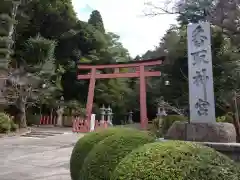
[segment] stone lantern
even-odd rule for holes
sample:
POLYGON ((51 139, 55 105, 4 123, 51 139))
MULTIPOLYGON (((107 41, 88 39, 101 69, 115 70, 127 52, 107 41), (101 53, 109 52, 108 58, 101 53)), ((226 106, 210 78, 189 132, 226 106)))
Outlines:
POLYGON ((108 106, 107 110, 106 108, 107 114, 107 120, 108 124, 112 126, 113 124, 112 123, 112 119, 113 115, 112 110, 110 106, 108 106))

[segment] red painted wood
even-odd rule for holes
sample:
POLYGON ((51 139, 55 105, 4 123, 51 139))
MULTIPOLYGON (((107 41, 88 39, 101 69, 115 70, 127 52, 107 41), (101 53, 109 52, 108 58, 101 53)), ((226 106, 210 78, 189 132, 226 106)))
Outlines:
POLYGON ((39 123, 41 125, 56 125, 56 118, 58 117, 52 116, 45 116, 41 115, 39 123))
POLYGON ((103 121, 95 120, 95 126, 94 130, 97 130, 101 128, 101 129, 109 127, 108 126, 108 125, 107 121, 103 121))
POLYGON ((89 127, 87 121, 79 117, 73 117, 73 121, 72 119, 73 123, 72 130, 74 132, 85 133, 89 132, 89 128, 87 127, 89 127))
MULTIPOLYGON (((135 78, 140 77, 140 72, 136 72, 134 73, 122 73, 106 74, 96 74, 95 77, 97 79, 102 79, 119 78, 135 78)), ((154 71, 150 72, 146 72, 144 73, 144 77, 152 77, 161 76, 161 72, 159 71, 154 71)), ((78 75, 78 77, 76 77, 80 80, 81 79, 89 79, 91 78, 91 74, 87 74, 85 75, 78 75)))
POLYGON ((140 72, 140 113, 141 127, 142 129, 146 129, 147 127, 148 121, 147 117, 147 113, 146 96, 146 87, 145 72, 146 74, 145 69, 145 67, 142 65, 139 70, 140 72))
MULTIPOLYGON (((87 115, 86 123, 90 125, 90 120, 92 111, 94 95, 94 91, 96 79, 100 79, 119 78, 135 78, 139 77, 140 79, 140 107, 141 125, 142 129, 146 129, 147 128, 148 120, 147 116, 146 95, 146 82, 145 77, 149 77, 160 76, 162 72, 158 71, 148 72, 147 70, 145 73, 145 66, 149 66, 158 65, 162 64, 163 60, 155 60, 153 61, 149 61, 139 62, 128 64, 122 64, 100 65, 78 65, 79 70, 80 69, 91 69, 91 73, 90 74, 80 75, 77 76, 78 79, 90 79, 89 89, 87 103, 87 109, 86 107, 87 115), (137 72, 131 73, 120 73, 115 69, 118 68, 131 68, 135 67, 137 70, 137 72), (99 69, 106 69, 108 68, 114 68, 115 72, 111 74, 96 74, 96 70, 99 69)), ((88 127, 88 130, 90 130, 90 127, 88 127)))
POLYGON ((119 73, 119 68, 115 68, 114 71, 114 73, 119 73))
POLYGON ((146 66, 148 66, 161 65, 163 61, 161 60, 154 60, 156 61, 151 61, 147 62, 149 61, 135 63, 127 64, 118 64, 102 65, 78 65, 78 69, 90 69, 94 67, 94 68, 99 69, 115 68, 123 68, 136 67, 141 65, 146 66))
POLYGON ((96 77, 95 79, 96 73, 96 68, 93 67, 91 71, 90 77, 90 81, 88 93, 87 105, 86 110, 86 119, 88 123, 89 125, 90 123, 91 116, 93 104, 94 94, 95 87, 96 77))

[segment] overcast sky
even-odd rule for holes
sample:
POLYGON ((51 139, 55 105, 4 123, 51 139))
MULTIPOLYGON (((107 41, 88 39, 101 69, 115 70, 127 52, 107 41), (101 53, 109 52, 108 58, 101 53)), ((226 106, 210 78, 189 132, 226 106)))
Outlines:
POLYGON ((132 57, 134 57, 139 54, 140 55, 146 52, 147 50, 152 49, 158 44, 161 38, 165 33, 171 24, 176 24, 175 17, 171 15, 163 15, 156 17, 145 17, 143 12, 145 7, 143 3, 147 0, 82 0, 72 0, 74 8, 77 13, 80 20, 87 21, 92 10, 97 10, 101 13, 104 23, 105 29, 110 32, 113 32, 120 35, 121 39, 120 39, 124 46, 124 47, 128 49, 132 57))

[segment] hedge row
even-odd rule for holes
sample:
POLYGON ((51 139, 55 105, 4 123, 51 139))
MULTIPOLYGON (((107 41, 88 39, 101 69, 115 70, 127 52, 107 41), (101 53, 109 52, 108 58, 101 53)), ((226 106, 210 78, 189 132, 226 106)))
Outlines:
POLYGON ((173 141, 166 142, 161 143, 157 142, 145 145, 138 149, 137 149, 127 156, 119 164, 116 168, 110 180, 140 180, 138 179, 147 180, 239 180, 239 168, 237 168, 235 163, 227 157, 212 149, 208 147, 203 146, 194 143, 173 141))
POLYGON ((113 135, 114 134, 119 133, 123 134, 129 131, 130 132, 138 132, 137 130, 128 128, 109 128, 106 130, 100 130, 96 132, 92 132, 86 135, 82 138, 78 140, 78 141, 74 147, 71 155, 70 162, 70 171, 72 180, 79 180, 79 173, 81 169, 85 159, 88 155, 92 148, 101 141, 108 137, 113 135))
POLYGON ((132 129, 118 128, 110 128, 110 129, 92 133, 90 133, 78 141, 74 148, 71 158, 71 172, 72 180, 155 180, 230 180, 239 180, 240 172, 238 165, 226 156, 221 154, 210 148, 194 143, 177 141, 155 142, 155 137, 145 132, 132 129))
POLYGON ((105 139, 96 145, 91 151, 86 158, 84 162, 84 166, 82 167, 79 180, 106 180, 110 179, 111 174, 120 161, 129 153, 134 149, 147 143, 154 142, 155 138, 151 136, 146 133, 138 131, 133 132, 129 131, 129 132, 122 133, 118 133, 105 139))

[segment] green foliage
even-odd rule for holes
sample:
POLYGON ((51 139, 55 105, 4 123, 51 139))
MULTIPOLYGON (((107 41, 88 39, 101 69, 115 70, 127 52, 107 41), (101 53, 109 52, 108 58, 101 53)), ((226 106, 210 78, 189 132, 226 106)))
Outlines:
POLYGON ((226 117, 224 116, 220 116, 216 118, 216 122, 225 122, 226 121, 226 117))
POLYGON ((12 119, 11 119, 10 123, 11 129, 10 127, 10 131, 16 131, 18 128, 17 123, 16 125, 12 119))
POLYGON ((198 144, 187 142, 170 141, 166 142, 158 142, 145 145, 135 150, 127 156, 119 163, 114 172, 110 180, 137 180, 141 179, 148 180, 186 180, 184 179, 193 180, 199 179, 204 180, 237 180, 239 177, 239 169, 235 163, 227 157, 218 152, 208 147, 202 146, 198 144))
POLYGON ((2 112, 0 114, 0 133, 6 133, 11 131, 15 131, 17 128, 17 126, 10 117, 10 116, 2 112))
POLYGON ((176 4, 176 8, 178 13, 179 14, 177 18, 178 22, 182 25, 185 25, 189 23, 195 23, 207 20, 208 21, 214 26, 219 28, 222 29, 222 34, 224 34, 227 38, 228 36, 228 40, 231 40, 231 44, 239 48, 240 32, 238 28, 240 23, 237 19, 239 18, 240 12, 239 8, 238 7, 240 3, 239 1, 235 1, 213 0, 189 0, 181 1, 183 0, 178 0, 176 4))
POLYGON ((137 131, 128 131, 130 132, 117 133, 103 140, 96 145, 91 151, 86 158, 82 167, 81 171, 79 175, 79 180, 106 180, 110 179, 111 174, 119 162, 129 153, 134 149, 144 144, 155 141, 155 138, 149 135, 145 132, 137 131))
POLYGON ((4 0, 0 1, 2 2, 0 9, 0 11, 2 14, 11 15, 11 11, 12 5, 14 1, 12 0, 4 0))
MULTIPOLYGON (((5 98, 14 103, 21 113, 21 119, 19 115, 20 127, 26 127, 27 124, 25 114, 27 104, 28 105, 36 105, 37 102, 41 100, 48 95, 46 91, 42 88, 42 84, 48 84, 47 91, 49 91, 53 89, 49 85, 54 83, 51 80, 53 74, 55 70, 54 61, 54 50, 56 45, 55 41, 49 40, 42 37, 38 36, 35 38, 30 38, 26 41, 25 45, 25 49, 21 52, 21 61, 19 62, 20 68, 15 70, 11 75, 12 76, 8 79, 9 85, 5 89, 4 94, 5 92, 5 98)), ((53 90, 51 96, 53 97, 53 90)))
MULTIPOLYGON (((160 42, 159 46, 152 52, 149 52, 144 55, 148 58, 166 56, 165 63, 162 67, 154 68, 157 70, 161 70, 162 74, 161 78, 152 78, 149 80, 147 89, 150 92, 148 96, 148 103, 150 108, 156 98, 162 96, 171 104, 175 106, 180 107, 187 110, 189 105, 188 98, 188 63, 187 65, 188 60, 186 55, 187 53, 187 36, 186 27, 187 26, 183 25, 179 27, 173 26, 167 31, 165 35, 160 42), (164 83, 167 79, 170 83, 170 86, 165 86, 164 83)), ((239 78, 239 66, 238 62, 239 57, 239 53, 237 53, 236 47, 232 44, 230 39, 225 35, 219 27, 215 26, 211 27, 212 37, 212 55, 214 80, 214 84, 216 104, 216 115, 225 113, 224 107, 229 104, 231 101, 232 89, 239 89, 240 85, 238 80, 239 78)))
POLYGON ((51 60, 54 58, 54 53, 56 44, 55 41, 50 40, 42 37, 41 36, 37 36, 37 37, 28 39, 25 44, 25 50, 23 53, 22 57, 24 61, 26 61, 27 64, 32 65, 43 65, 46 61, 51 60))
POLYGON ((95 131, 97 132, 92 132, 79 139, 77 143, 75 145, 71 155, 70 164, 70 171, 72 179, 73 180, 78 180, 79 173, 83 165, 83 163, 85 159, 94 146, 101 141, 110 136, 117 133, 123 133, 127 131, 135 131, 134 129, 122 128, 109 128, 105 130, 95 131))
MULTIPOLYGON (((26 1, 25 3, 21 3, 19 12, 17 18, 20 22, 17 26, 18 40, 36 36, 39 32, 43 37, 56 40, 61 34, 69 30, 73 26, 74 26, 77 20, 76 15, 73 9, 72 4, 70 0, 35 0, 33 1, 26 1)), ((21 45, 18 41, 17 46, 21 45)))
POLYGON ((166 134, 168 130, 172 125, 175 121, 187 121, 187 117, 186 117, 179 115, 169 115, 162 118, 163 119, 157 118, 156 117, 153 121, 154 130, 156 131, 157 135, 161 137, 162 135, 166 134))
MULTIPOLYGON (((8 33, 5 34, 3 34, 1 35, 7 36, 9 34, 11 27, 15 22, 10 15, 6 14, 0 14, 0 21, 1 19, 0 24, 0 26, 3 31, 4 33, 4 31, 8 33)), ((7 10, 9 11, 10 12, 11 12, 11 8, 7 10)))
MULTIPOLYGON (((96 10, 91 13, 88 23, 78 19, 72 5, 71 0, 42 0, 22 1, 18 9, 16 18, 17 22, 14 34, 15 45, 13 50, 9 50, 5 45, 14 43, 8 37, 8 26, 15 22, 11 15, 11 1, 4 0, 0 7, 1 17, 4 20, 0 29, 0 35, 5 36, 4 38, 0 38, 0 56, 10 60, 10 55, 12 55, 18 66, 26 62, 27 66, 35 66, 34 73, 39 72, 53 72, 42 77, 38 76, 48 87, 43 91, 38 87, 37 92, 42 91, 37 103, 46 103, 48 107, 55 108, 60 97, 64 96, 66 102, 71 101, 77 101, 83 105, 85 104, 89 85, 88 81, 82 80, 77 80, 76 74, 78 74, 77 67, 77 63, 104 64, 110 64, 120 62, 132 61, 127 49, 121 44, 119 35, 109 32, 105 32, 104 23, 100 12, 96 10), (61 67, 63 73, 56 72, 55 70, 61 67), (39 33, 41 38, 32 38, 38 36, 39 33), (42 63, 46 59, 48 59, 46 63, 42 63)), ((229 95, 232 89, 240 89, 239 78, 239 46, 239 38, 238 22, 239 10, 229 10, 225 7, 230 7, 227 1, 216 1, 188 0, 179 2, 176 9, 182 11, 178 18, 181 26, 172 26, 161 40, 155 50, 147 51, 142 57, 138 56, 135 60, 154 58, 158 58, 162 56, 166 57, 165 64, 161 67, 153 68, 162 72, 161 78, 152 78, 148 80, 147 87, 148 95, 147 104, 151 117, 155 116, 156 108, 153 104, 156 99, 162 96, 172 105, 183 109, 187 109, 189 104, 188 99, 188 83, 186 25, 187 22, 196 22, 205 18, 204 9, 206 8, 212 14, 212 18, 210 22, 225 29, 212 26, 212 45, 214 84, 216 99, 217 115, 225 114, 222 106, 227 104, 231 99, 229 95), (227 16, 224 20, 224 27, 217 24, 215 20, 223 16, 216 14, 219 9, 223 9, 224 17, 227 16), (170 81, 170 86, 164 86, 166 80, 170 81)), ((102 104, 110 104, 113 109, 114 117, 117 121, 124 118, 124 114, 130 110, 137 112, 139 111, 139 80, 114 79, 98 81, 95 90, 96 94, 95 99, 94 111, 99 111, 98 107, 102 104)), ((99 73, 107 73, 112 72, 112 70, 104 70, 99 73)), ((82 75, 89 72, 81 71, 82 75)), ((4 66, 7 67, 7 59, 4 66)), ((127 70, 121 69, 122 72, 127 70)))
POLYGON ((0 34, 0 36, 0 48, 4 48, 8 45, 10 45, 14 42, 10 39, 9 38, 9 37, 4 36, 2 38, 0 34))
POLYGON ((105 33, 105 30, 102 18, 100 12, 96 10, 94 10, 91 14, 89 19, 88 22, 88 23, 92 25, 101 32, 104 33, 105 33))
POLYGON ((27 121, 27 125, 30 126, 35 125, 39 125, 40 121, 38 120, 42 117, 39 115, 35 115, 31 112, 29 113, 27 113, 26 117, 27 121))
MULTIPOLYGON (((77 63, 81 62, 95 64, 104 64, 115 63, 121 61, 126 61, 130 60, 128 52, 119 41, 119 36, 113 33, 105 33, 103 20, 99 11, 93 11, 89 19, 89 23, 78 20, 74 11, 70 0, 55 0, 45 1, 35 0, 33 1, 25 1, 20 4, 17 16, 18 22, 15 31, 15 52, 14 56, 18 65, 25 63, 24 65, 31 66, 31 72, 40 72, 42 81, 48 86, 39 97, 38 103, 43 103, 50 107, 55 107, 54 102, 57 102, 60 96, 64 96, 66 102, 71 101, 77 101, 81 104, 85 104, 88 90, 88 82, 84 80, 77 80, 77 63), (49 76, 42 77, 42 72, 50 71, 48 67, 53 67, 49 76), (60 67, 64 70, 62 74, 54 71, 60 67), (44 63, 41 61, 47 59, 44 63), (38 37, 39 33, 42 36, 38 37), (58 42, 57 47, 55 42, 58 42)), ((96 109, 101 104, 109 103, 113 106, 113 110, 117 116, 126 112, 129 107, 127 106, 131 100, 129 98, 132 91, 128 86, 128 81, 118 80, 109 81, 105 80, 97 83, 96 91, 97 95, 95 96, 97 100, 96 109), (109 92, 107 87, 110 83, 113 91, 109 92), (119 91, 117 87, 122 87, 119 91), (102 89, 107 91, 105 94, 102 89), (124 97, 127 101, 123 100, 124 97), (100 87, 98 91, 98 86, 100 87)), ((83 74, 88 72, 82 71, 83 74)))
POLYGON ((186 0, 183 4, 180 0, 178 4, 177 3, 178 8, 181 13, 178 17, 177 19, 180 23, 184 24, 193 23, 199 23, 197 22, 202 21, 206 20, 208 13, 210 12, 206 12, 212 9, 210 8, 214 8, 214 5, 215 1, 213 0, 192 0, 186 0))
POLYGON ((216 120, 218 122, 232 123, 234 122, 233 116, 229 113, 227 114, 226 115, 217 117, 216 120))
POLYGON ((169 115, 165 117, 164 116, 162 125, 163 131, 164 135, 165 134, 175 121, 187 121, 187 117, 186 117, 179 115, 169 115))
POLYGON ((12 55, 11 45, 13 44, 12 37, 12 29, 16 23, 15 20, 14 16, 12 12, 14 2, 9 0, 3 0, 3 2, 1 2, 0 12, 0 58, 2 62, 0 67, 6 69, 8 66, 10 55, 12 55))
POLYGON ((0 133, 5 133, 10 131, 11 127, 10 121, 11 121, 10 117, 4 113, 0 113, 0 133))
MULTIPOLYGON (((156 106, 150 106, 155 104, 155 100, 160 97, 163 96, 166 101, 170 104, 178 107, 185 108, 188 106, 188 82, 187 75, 188 71, 187 66, 187 47, 186 42, 187 42, 186 38, 187 36, 186 31, 186 27, 180 27, 172 26, 166 33, 160 42, 158 47, 154 51, 142 56, 145 58, 157 58, 165 56, 165 62, 163 66, 157 67, 153 70, 161 70, 162 74, 161 78, 152 78, 148 80, 147 88, 149 93, 148 104, 149 107, 156 111, 156 106), (170 82, 170 86, 165 86, 165 82, 166 80, 170 82)), ((136 88, 140 88, 137 85, 136 88)))
POLYGON ((64 115, 67 116, 78 116, 85 117, 86 113, 86 110, 84 106, 77 101, 73 100, 71 101, 70 101, 66 103, 65 104, 66 108, 64 108, 64 115))

